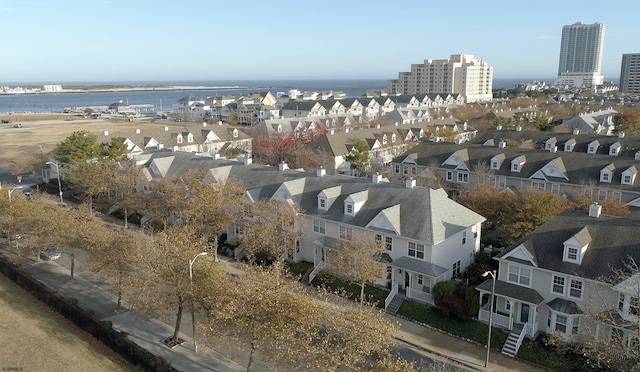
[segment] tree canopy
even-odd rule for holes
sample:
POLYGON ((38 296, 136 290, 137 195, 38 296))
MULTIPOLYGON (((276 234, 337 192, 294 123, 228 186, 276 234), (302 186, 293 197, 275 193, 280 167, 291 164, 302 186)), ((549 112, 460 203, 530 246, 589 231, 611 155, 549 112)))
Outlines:
POLYGON ((54 159, 65 164, 74 164, 78 162, 92 160, 108 158, 109 159, 118 159, 125 155, 126 151, 126 145, 114 137, 108 144, 99 143, 96 135, 88 131, 75 131, 52 150, 51 155, 54 159))
POLYGON ((358 175, 364 175, 366 171, 369 164, 369 148, 368 144, 364 141, 358 141, 353 144, 351 151, 347 154, 343 156, 343 159, 350 164, 351 169, 356 171, 358 175))

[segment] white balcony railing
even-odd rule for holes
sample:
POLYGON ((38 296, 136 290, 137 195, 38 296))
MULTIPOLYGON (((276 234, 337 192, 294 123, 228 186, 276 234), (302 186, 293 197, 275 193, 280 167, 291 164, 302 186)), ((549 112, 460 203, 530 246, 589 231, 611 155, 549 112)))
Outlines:
POLYGON ((406 288, 407 298, 413 299, 422 302, 432 305, 434 305, 433 295, 429 293, 413 288, 406 288))
MULTIPOLYGON (((509 330, 512 329, 513 322, 513 318, 495 313, 493 313, 492 324, 495 326, 507 329, 509 330)), ((486 322, 489 322, 489 317, 490 311, 482 309, 479 312, 479 320, 486 322)))

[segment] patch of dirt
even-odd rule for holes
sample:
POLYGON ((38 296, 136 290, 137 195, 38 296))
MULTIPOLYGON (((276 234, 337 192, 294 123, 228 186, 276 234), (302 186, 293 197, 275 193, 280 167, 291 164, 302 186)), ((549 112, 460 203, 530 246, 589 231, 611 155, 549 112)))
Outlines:
POLYGON ((4 276, 0 274, 0 328, 2 332, 3 344, 0 348, 0 366, 1 370, 32 371, 125 371, 136 370, 118 355, 62 317, 51 310, 31 295, 4 276))

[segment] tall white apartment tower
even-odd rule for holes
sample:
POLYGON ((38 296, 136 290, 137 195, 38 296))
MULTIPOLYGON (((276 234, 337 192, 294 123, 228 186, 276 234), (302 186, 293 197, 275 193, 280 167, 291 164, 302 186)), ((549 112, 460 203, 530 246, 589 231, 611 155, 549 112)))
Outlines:
POLYGON ((600 23, 588 24, 583 24, 579 22, 572 25, 563 26, 562 33, 558 73, 558 78, 555 84, 561 87, 594 87, 603 83, 604 79, 601 71, 605 29, 605 25, 600 23))
POLYGON ((619 91, 622 93, 629 93, 640 94, 640 53, 634 53, 632 54, 623 54, 622 59, 619 87, 619 91))
POLYGON ((492 99, 493 68, 481 59, 474 59, 474 55, 457 54, 459 55, 451 55, 449 59, 431 60, 425 60, 422 64, 411 64, 411 72, 400 72, 398 78, 387 82, 387 90, 389 94, 432 94, 451 93, 463 95, 467 102, 487 101, 492 99))

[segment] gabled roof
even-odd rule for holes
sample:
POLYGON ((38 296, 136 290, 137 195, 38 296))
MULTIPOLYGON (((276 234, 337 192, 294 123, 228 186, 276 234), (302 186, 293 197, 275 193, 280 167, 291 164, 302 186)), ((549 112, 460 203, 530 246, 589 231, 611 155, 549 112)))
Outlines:
POLYGON ((597 218, 591 217, 585 212, 569 210, 558 215, 547 222, 500 254, 495 257, 499 259, 503 258, 508 260, 513 251, 525 244, 540 268, 595 280, 602 280, 612 277, 614 270, 623 270, 631 257, 640 263, 640 217, 637 212, 633 212, 629 217, 614 217, 603 215, 597 218), (580 241, 589 243, 580 264, 571 263, 563 261, 564 242, 575 237, 580 241))

